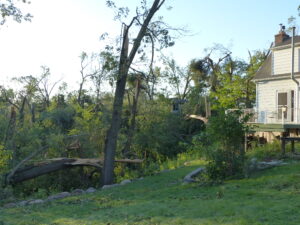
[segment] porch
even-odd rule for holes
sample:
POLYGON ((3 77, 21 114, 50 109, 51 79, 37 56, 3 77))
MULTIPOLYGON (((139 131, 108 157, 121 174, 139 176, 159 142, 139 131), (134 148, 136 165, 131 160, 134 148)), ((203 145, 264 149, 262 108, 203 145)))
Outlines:
POLYGON ((295 130, 300 129, 300 110, 295 108, 281 107, 265 110, 258 110, 254 108, 248 109, 242 109, 243 117, 249 117, 247 122, 250 126, 252 131, 261 132, 286 132, 290 130, 295 130))

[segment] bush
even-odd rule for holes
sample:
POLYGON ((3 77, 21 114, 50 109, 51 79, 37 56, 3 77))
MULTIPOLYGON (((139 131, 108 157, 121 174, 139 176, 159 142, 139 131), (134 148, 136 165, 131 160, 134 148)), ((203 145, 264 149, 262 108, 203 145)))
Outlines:
POLYGON ((230 112, 228 113, 220 112, 215 116, 210 118, 209 122, 207 125, 206 131, 202 133, 194 138, 194 144, 196 149, 200 150, 202 154, 208 162, 206 168, 209 179, 216 180, 222 180, 226 178, 242 174, 244 165, 245 157, 243 143, 245 132, 247 128, 245 125, 245 119, 240 119, 240 112, 230 112))

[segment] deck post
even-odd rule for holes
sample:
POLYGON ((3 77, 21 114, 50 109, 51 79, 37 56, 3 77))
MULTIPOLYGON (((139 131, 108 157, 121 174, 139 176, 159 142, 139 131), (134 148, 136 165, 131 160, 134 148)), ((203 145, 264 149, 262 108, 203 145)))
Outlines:
POLYGON ((295 153, 295 141, 293 140, 291 140, 291 149, 292 153, 295 153))

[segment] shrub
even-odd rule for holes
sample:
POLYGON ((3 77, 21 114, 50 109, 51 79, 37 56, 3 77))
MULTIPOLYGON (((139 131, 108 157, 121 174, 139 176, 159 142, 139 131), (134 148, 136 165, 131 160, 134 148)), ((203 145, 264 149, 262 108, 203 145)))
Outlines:
POLYGON ((222 180, 226 178, 242 174, 244 165, 245 157, 243 143, 245 132, 247 128, 245 125, 245 119, 240 119, 240 112, 230 112, 226 113, 222 112, 218 112, 216 116, 211 117, 207 125, 206 131, 202 133, 194 138, 194 142, 195 148, 201 151, 202 155, 207 159, 208 163, 206 167, 209 179, 216 180, 222 180))

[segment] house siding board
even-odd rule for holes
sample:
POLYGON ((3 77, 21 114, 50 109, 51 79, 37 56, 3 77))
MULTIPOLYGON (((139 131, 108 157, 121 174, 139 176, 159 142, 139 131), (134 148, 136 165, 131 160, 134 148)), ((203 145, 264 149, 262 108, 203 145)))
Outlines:
MULTIPOLYGON (((278 74, 282 74, 289 73, 291 70, 291 49, 289 48, 290 49, 286 49, 278 50, 273 52, 273 56, 274 58, 272 67, 274 68, 274 76, 276 76, 278 74)), ((294 72, 299 72, 299 48, 300 50, 299 46, 298 48, 295 48, 294 61, 294 72)))

